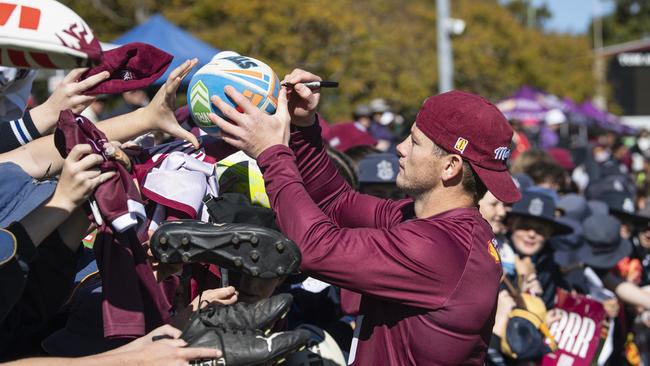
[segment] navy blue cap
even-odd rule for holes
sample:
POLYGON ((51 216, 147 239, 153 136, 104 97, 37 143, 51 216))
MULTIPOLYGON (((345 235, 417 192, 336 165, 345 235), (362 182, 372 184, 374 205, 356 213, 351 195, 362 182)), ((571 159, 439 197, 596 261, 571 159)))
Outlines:
POLYGON ((534 182, 531 177, 526 174, 522 173, 517 173, 519 174, 512 174, 513 182, 514 180, 516 187, 520 190, 518 191, 523 191, 534 185, 534 182))
POLYGON ((587 203, 589 208, 591 212, 591 214, 599 213, 604 214, 608 214, 609 212, 609 208, 605 202, 598 200, 588 200, 587 203))
POLYGON ((624 192, 614 191, 602 193, 599 199, 607 205, 609 209, 609 213, 624 221, 638 221, 640 217, 636 215, 634 200, 634 197, 624 192))
POLYGON ((588 204, 586 199, 582 196, 574 193, 569 193, 559 198, 557 203, 557 207, 561 210, 564 216, 568 217, 581 222, 587 217, 591 214, 591 210, 588 204))
POLYGON ((52 181, 39 182, 35 180, 17 165, 9 162, 7 163, 0 163, 0 201, 0 227, 6 227, 13 222, 19 221, 46 201, 53 193, 56 186, 56 182, 52 181))
POLYGON ((0 267, 10 261, 16 255, 17 247, 16 239, 14 235, 9 231, 4 229, 0 229, 0 267))
POLYGON ((545 342, 544 336, 532 322, 527 319, 520 317, 513 317, 507 322, 505 336, 507 342, 518 361, 538 360, 547 353, 551 351, 545 342))
POLYGON ((615 175, 607 176, 599 180, 594 181, 586 188, 585 193, 586 198, 591 199, 600 199, 603 194, 610 192, 620 192, 632 196, 636 195, 636 188, 633 181, 632 182, 628 176, 618 174, 620 175, 615 175))
POLYGON ((358 164, 358 174, 360 183, 395 183, 397 175, 399 172, 399 160, 396 155, 387 153, 381 153, 377 154, 370 154, 363 158, 358 164))
POLYGON ((633 248, 631 243, 627 240, 622 239, 620 235, 620 229, 621 225, 620 221, 611 215, 595 214, 587 218, 583 223, 583 233, 584 243, 578 252, 578 257, 586 264, 596 268, 611 268, 615 266, 619 260, 630 254, 633 248))
POLYGON ((512 209, 507 215, 509 217, 518 216, 534 218, 552 224, 554 229, 554 235, 564 235, 573 232, 570 226, 557 220, 555 214, 556 205, 552 197, 539 191, 529 189, 523 191, 521 200, 513 204, 512 209))

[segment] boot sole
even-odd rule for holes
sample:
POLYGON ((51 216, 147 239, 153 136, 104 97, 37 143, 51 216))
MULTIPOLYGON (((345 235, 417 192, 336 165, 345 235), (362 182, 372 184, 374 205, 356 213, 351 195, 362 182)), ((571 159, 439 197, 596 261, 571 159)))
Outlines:
POLYGON ((215 224, 194 220, 179 220, 164 223, 155 232, 151 238, 150 243, 153 255, 161 262, 173 264, 184 263, 205 262, 214 264, 226 269, 242 272, 253 277, 266 278, 275 278, 290 274, 298 269, 301 258, 300 252, 295 243, 279 233, 269 229, 245 224, 215 224))

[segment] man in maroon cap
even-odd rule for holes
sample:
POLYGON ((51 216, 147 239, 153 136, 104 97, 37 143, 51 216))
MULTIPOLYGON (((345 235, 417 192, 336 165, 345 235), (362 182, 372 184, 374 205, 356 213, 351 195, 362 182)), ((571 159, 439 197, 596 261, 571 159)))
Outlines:
POLYGON ((490 225, 481 217, 476 204, 487 188, 499 200, 510 203, 518 200, 520 196, 506 168, 512 129, 494 105, 476 95, 455 91, 428 98, 420 110, 409 137, 397 147, 401 163, 397 183, 412 199, 396 201, 380 199, 354 192, 339 175, 325 152, 314 113, 319 100, 319 90, 312 91, 301 83, 321 79, 303 70, 295 70, 283 80, 294 85, 290 90, 281 90, 276 115, 265 115, 231 87, 226 87, 226 93, 243 109, 242 114, 214 96, 213 101, 231 122, 212 115, 211 119, 221 128, 224 140, 255 158, 263 171, 267 191, 279 225, 285 234, 299 245, 303 255, 302 269, 320 280, 363 294, 349 362, 354 365, 483 365, 494 320, 498 287, 502 272, 490 225))

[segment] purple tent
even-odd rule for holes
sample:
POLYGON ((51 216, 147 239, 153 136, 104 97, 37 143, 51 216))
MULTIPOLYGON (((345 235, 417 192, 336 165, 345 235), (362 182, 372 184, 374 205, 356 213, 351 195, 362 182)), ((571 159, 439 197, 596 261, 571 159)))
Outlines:
POLYGON ((523 120, 542 120, 550 109, 541 102, 538 97, 541 94, 536 90, 527 86, 523 86, 511 97, 497 103, 497 106, 508 120, 514 119, 523 120))
POLYGON ((622 124, 619 117, 600 109, 591 102, 585 102, 580 105, 580 111, 587 116, 595 121, 598 126, 606 130, 622 134, 626 134, 631 135, 639 132, 637 130, 629 126, 622 124))

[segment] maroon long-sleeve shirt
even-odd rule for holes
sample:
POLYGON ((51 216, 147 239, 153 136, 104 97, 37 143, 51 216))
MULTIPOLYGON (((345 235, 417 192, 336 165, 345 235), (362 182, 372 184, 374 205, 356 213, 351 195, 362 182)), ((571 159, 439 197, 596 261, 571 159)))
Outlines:
POLYGON ((362 294, 358 340, 353 341, 350 359, 353 365, 482 365, 484 360, 494 320, 498 287, 502 269, 492 241, 494 237, 488 223, 482 219, 477 208, 457 208, 426 218, 414 218, 410 200, 395 201, 380 199, 353 191, 339 174, 327 155, 320 137, 320 128, 316 125, 306 128, 293 130, 291 137, 291 148, 277 144, 258 156, 258 163, 263 172, 267 191, 281 230, 299 245, 303 256, 302 269, 317 278, 362 294))

